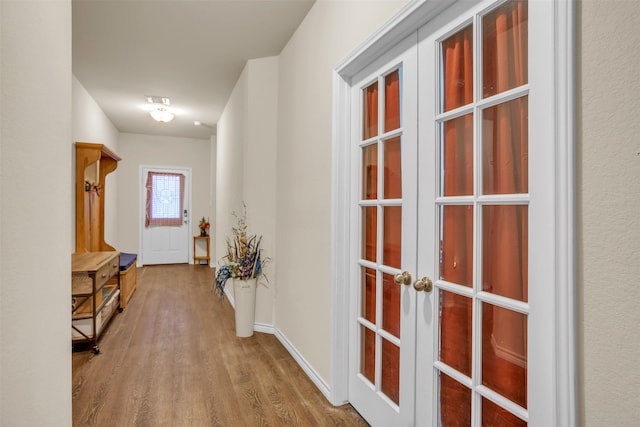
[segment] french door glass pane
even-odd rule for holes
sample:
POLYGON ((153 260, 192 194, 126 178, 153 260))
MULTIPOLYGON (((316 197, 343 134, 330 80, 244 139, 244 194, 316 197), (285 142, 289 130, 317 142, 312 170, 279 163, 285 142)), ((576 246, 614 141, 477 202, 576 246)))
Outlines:
POLYGON ((367 139, 378 135, 378 83, 375 82, 363 90, 363 139, 367 139))
POLYGON ((440 401, 439 416, 440 425, 444 427, 449 426, 471 426, 471 390, 465 386, 443 373, 439 371, 439 392, 441 397, 440 401))
POLYGON ((367 320, 375 324, 376 320, 376 270, 369 268, 362 268, 362 299, 361 316, 367 320))
POLYGON ((469 205, 452 205, 441 207, 441 254, 440 279, 468 287, 472 287, 473 271, 473 206, 469 205))
POLYGON ((488 97, 528 83, 528 14, 527 1, 518 0, 505 3, 484 17, 482 21, 483 41, 482 49, 483 61, 482 65, 483 81, 483 96, 488 97))
POLYGON ((441 194, 445 196, 460 196, 473 194, 473 176, 474 172, 473 161, 473 114, 468 114, 457 118, 446 121, 442 124, 442 145, 441 149, 443 154, 442 177, 442 185, 441 194))
POLYGON ((442 81, 441 110, 445 112, 473 102, 473 35, 472 26, 468 26, 445 40, 441 44, 441 57, 443 77, 442 81))
POLYGON ((375 341, 376 333, 362 325, 360 326, 361 334, 360 360, 361 364, 360 369, 360 373, 372 383, 375 383, 375 341))
POLYGON ((395 403, 399 404, 399 374, 400 348, 386 339, 382 339, 382 351, 381 360, 382 364, 381 379, 381 391, 395 403))
POLYGON ((466 376, 471 377, 472 373, 472 300, 467 297, 453 293, 440 290, 440 297, 441 324, 440 333, 440 360, 466 376))
POLYGON ((382 307, 383 311, 382 324, 384 330, 399 338, 400 338, 400 286, 395 283, 392 275, 384 273, 383 276, 383 296, 382 307))
POLYGON ((482 115, 483 131, 482 146, 483 194, 512 194, 528 192, 528 97, 522 97, 484 110, 482 115))
POLYGON ((377 207, 373 206, 367 206, 362 208, 362 242, 363 246, 362 251, 362 258, 366 260, 374 262, 376 261, 377 244, 377 207))
POLYGON ((506 427, 526 427, 527 423, 504 409, 496 405, 488 399, 484 398, 482 400, 482 426, 491 427, 495 426, 506 427))
POLYGON ((378 183, 377 177, 378 175, 378 148, 377 144, 372 144, 362 148, 362 174, 363 190, 362 198, 366 200, 378 199, 377 191, 378 183))
POLYGON ((383 229, 383 263, 388 266, 400 269, 401 267, 401 247, 402 213, 402 207, 398 206, 384 206, 383 211, 384 222, 383 229))
POLYGON ((482 303, 482 383, 486 386, 521 406, 527 409, 527 315, 486 303, 482 303))
POLYGON ((387 132, 399 128, 401 123, 400 94, 400 74, 399 70, 396 70, 385 77, 385 105, 384 112, 385 116, 384 125, 384 131, 387 132))
POLYGON ((400 70, 396 70, 384 78, 384 131, 387 132, 400 128, 400 70))
POLYGON ((482 212, 483 233, 482 290, 521 301, 528 301, 528 207, 524 205, 488 205, 483 207, 482 212))
POLYGON ((402 193, 401 159, 401 140, 399 136, 391 139, 384 141, 384 199, 402 198, 402 193))

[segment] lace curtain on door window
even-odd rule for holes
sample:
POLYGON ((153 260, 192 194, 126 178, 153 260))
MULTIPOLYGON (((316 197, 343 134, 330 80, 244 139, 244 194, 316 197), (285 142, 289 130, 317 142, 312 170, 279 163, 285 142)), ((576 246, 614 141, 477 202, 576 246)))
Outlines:
POLYGON ((146 185, 146 205, 145 226, 178 226, 182 225, 183 217, 183 203, 184 197, 185 175, 178 173, 155 172, 149 171, 146 185))

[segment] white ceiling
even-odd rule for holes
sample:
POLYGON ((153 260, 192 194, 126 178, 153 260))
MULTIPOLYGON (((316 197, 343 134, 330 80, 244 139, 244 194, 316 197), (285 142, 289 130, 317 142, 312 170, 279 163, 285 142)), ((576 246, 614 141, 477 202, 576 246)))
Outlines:
POLYGON ((278 55, 316 0, 73 0, 73 73, 120 132, 198 138, 206 138, 215 133, 215 127, 231 92, 247 60, 278 55), (174 120, 168 123, 156 123, 147 112, 153 106, 146 103, 144 95, 169 97, 171 101, 170 110, 176 114, 174 120), (208 126, 194 126, 193 121, 199 121, 208 126))

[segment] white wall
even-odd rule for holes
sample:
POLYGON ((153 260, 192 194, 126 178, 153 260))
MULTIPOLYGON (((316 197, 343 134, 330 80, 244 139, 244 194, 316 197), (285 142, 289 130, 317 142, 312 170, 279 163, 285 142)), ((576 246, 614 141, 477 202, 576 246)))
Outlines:
POLYGON ((637 51, 640 41, 640 3, 636 1, 579 1, 579 17, 578 144, 578 290, 580 381, 580 409, 583 426, 640 426, 640 308, 640 118, 640 60, 637 51))
MULTIPOLYGON (((210 180, 211 172, 211 141, 206 139, 178 138, 126 133, 120 133, 118 147, 122 160, 117 168, 118 192, 119 244, 118 249, 123 252, 140 253, 139 240, 141 219, 140 202, 141 183, 139 177, 141 165, 149 166, 190 167, 192 175, 192 198, 191 227, 193 236, 199 233, 198 222, 204 216, 213 219, 213 205, 210 180)), ((214 232, 212 239, 217 240, 214 232)))
POLYGON ((258 286, 256 301, 256 321, 273 325, 273 299, 277 288, 276 265, 276 173, 277 117, 278 75, 278 57, 269 57, 251 60, 247 63, 249 98, 248 112, 249 122, 247 143, 244 153, 245 164, 244 175, 244 199, 248 207, 247 218, 250 231, 262 236, 263 256, 271 258, 271 262, 264 269, 268 282, 260 281, 264 286, 258 286))
POLYGON ((70 426, 72 422, 71 397, 70 271, 72 246, 69 237, 71 233, 71 197, 70 172, 72 168, 71 31, 71 1, 0 1, 0 147, 0 426, 70 426))
POLYGON ((248 61, 234 89, 217 126, 217 145, 218 149, 217 180, 216 228, 219 234, 216 250, 219 259, 226 254, 226 237, 232 238, 232 226, 236 225, 236 219, 231 213, 243 213, 242 203, 246 203, 248 232, 263 236, 262 245, 265 256, 273 259, 264 270, 269 283, 262 280, 257 292, 255 322, 269 325, 273 324, 273 299, 277 286, 275 271, 276 255, 275 251, 276 233, 275 205, 276 201, 276 146, 278 57, 268 57, 248 61))
POLYGON ((95 101, 76 77, 72 75, 73 91, 73 136, 75 141, 97 143, 106 145, 113 150, 117 152, 118 148, 118 130, 104 113, 95 101))
POLYGON ((280 55, 277 165, 277 258, 278 291, 275 308, 277 327, 296 348, 324 381, 330 385, 331 268, 332 92, 332 68, 404 5, 404 1, 332 1, 318 0, 280 55))
MULTIPOLYGON (((70 142, 84 142, 104 144, 118 154, 118 131, 80 82, 73 75, 72 83, 73 140, 70 142)), ((105 211, 105 242, 116 248, 119 246, 118 233, 117 197, 118 193, 117 179, 118 169, 106 176, 105 211)), ((75 149, 72 144, 72 152, 71 187, 73 196, 71 202, 72 209, 71 224, 71 245, 75 250, 75 149)))
POLYGON ((243 157, 244 148, 247 143, 248 111, 247 95, 248 91, 248 68, 245 67, 237 82, 217 124, 217 145, 216 180, 215 229, 219 236, 216 240, 217 261, 226 254, 226 239, 231 237, 231 229, 236 223, 232 212, 242 212, 244 165, 243 157))
MULTIPOLYGON (((209 197, 212 202, 210 221, 210 235, 215 239, 217 235, 215 228, 216 202, 217 199, 216 186, 217 148, 217 135, 211 135, 209 140, 210 142, 210 147, 209 149, 210 153, 209 166, 210 170, 209 177, 210 188, 209 197)), ((215 267, 217 258, 216 247, 215 240, 212 239, 210 249, 211 261, 210 265, 215 267)))

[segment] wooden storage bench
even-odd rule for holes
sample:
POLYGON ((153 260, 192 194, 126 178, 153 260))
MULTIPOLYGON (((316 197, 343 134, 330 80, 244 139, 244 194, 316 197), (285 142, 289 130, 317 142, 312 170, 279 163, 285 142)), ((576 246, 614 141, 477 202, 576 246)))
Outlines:
POLYGON ((88 342, 93 342, 93 350, 96 354, 100 353, 97 343, 99 337, 104 327, 112 317, 118 304, 119 298, 118 280, 119 252, 115 251, 101 251, 97 252, 76 253, 72 254, 71 309, 72 319, 71 323, 73 343, 88 342), (116 281, 114 286, 109 285, 110 281, 116 281))
MULTIPOLYGON (((120 256, 120 307, 125 309, 136 288, 137 282, 137 268, 136 266, 137 254, 121 253, 120 256)), ((117 284, 117 277, 116 282, 117 284)))

